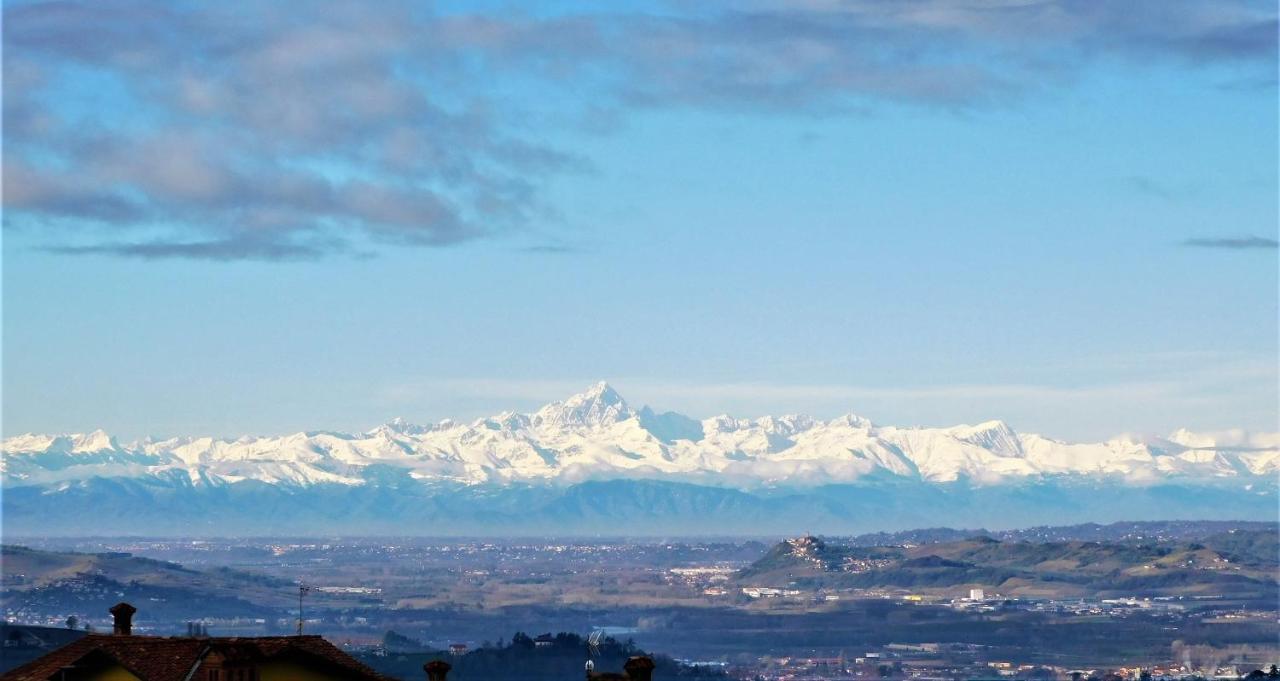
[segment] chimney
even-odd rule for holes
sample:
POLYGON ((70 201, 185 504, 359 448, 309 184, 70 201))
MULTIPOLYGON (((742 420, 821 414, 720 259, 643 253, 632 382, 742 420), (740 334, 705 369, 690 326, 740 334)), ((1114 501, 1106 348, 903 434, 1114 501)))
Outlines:
POLYGON ((441 660, 434 660, 425 664, 423 668, 426 673, 427 681, 446 681, 447 675, 451 668, 451 665, 441 660))
POLYGON ((109 609, 114 621, 113 628, 113 633, 116 635, 127 636, 131 635, 132 627, 132 617, 136 613, 137 609, 125 602, 121 602, 109 609))
POLYGON ((631 681, 651 681, 653 671, 655 664, 651 658, 646 656, 633 656, 624 665, 623 669, 631 681))

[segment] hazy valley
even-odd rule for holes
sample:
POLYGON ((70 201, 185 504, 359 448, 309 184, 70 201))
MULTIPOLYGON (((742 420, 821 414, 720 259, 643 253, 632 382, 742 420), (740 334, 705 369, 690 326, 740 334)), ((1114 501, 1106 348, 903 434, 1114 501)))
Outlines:
POLYGON ((1276 651, 1277 527, 1274 523, 1171 522, 1036 528, 1011 532, 937 529, 853 537, 797 537, 787 540, 612 540, 240 539, 234 540, 30 539, 27 547, 5 546, 4 606, 8 620, 57 626, 74 614, 82 626, 107 627, 106 608, 122 599, 138 604, 142 632, 179 634, 187 622, 200 621, 215 635, 259 635, 292 631, 297 613, 297 583, 312 587, 303 604, 306 626, 372 661, 394 666, 398 655, 427 655, 456 643, 485 650, 521 631, 587 633, 595 629, 676 658, 752 668, 777 657, 861 657, 879 650, 889 663, 910 663, 909 646, 925 646, 958 668, 995 660, 1062 666, 1106 665, 1174 659, 1171 642, 1202 655, 1213 650, 1259 660, 1276 651))

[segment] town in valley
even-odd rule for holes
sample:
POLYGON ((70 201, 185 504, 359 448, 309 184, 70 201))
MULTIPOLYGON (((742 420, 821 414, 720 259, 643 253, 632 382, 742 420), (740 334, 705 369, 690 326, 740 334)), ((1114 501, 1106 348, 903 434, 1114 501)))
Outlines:
POLYGON ((112 631, 110 606, 123 600, 136 605, 135 631, 152 635, 240 637, 317 633, 368 666, 396 678, 418 678, 423 663, 440 656, 452 661, 455 679, 496 678, 520 670, 557 679, 591 659, 589 639, 619 662, 638 650, 656 656, 659 675, 769 680, 844 679, 1138 679, 1240 678, 1280 661, 1276 524, 1255 522, 1152 522, 1090 525, 997 532, 938 529, 846 537, 632 539, 356 538, 47 538, 5 539, 3 597, 6 669, 42 653, 47 632, 112 631))

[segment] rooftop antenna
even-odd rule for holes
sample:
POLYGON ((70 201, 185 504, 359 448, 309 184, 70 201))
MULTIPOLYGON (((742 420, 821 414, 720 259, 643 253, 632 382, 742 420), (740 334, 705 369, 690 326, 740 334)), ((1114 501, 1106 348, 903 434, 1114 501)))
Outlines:
POLYGON ((299 584, 298 599, 297 636, 303 636, 303 626, 304 622, 303 615, 303 598, 312 588, 303 584, 299 584))
POLYGON ((588 658, 585 664, 585 668, 588 675, 595 669, 595 662, 590 658, 599 657, 599 647, 604 632, 600 629, 595 629, 589 634, 587 642, 588 646, 588 658))

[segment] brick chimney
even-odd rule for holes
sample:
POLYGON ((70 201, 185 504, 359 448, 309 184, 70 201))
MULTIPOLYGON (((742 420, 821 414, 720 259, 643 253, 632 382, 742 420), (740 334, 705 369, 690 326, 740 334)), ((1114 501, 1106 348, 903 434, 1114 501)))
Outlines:
POLYGON ((627 675, 631 681, 651 681, 653 671, 655 664, 651 658, 646 656, 635 656, 628 659, 623 668, 627 675))
POLYGON ((446 681, 447 674, 451 669, 451 665, 441 660, 434 660, 425 664, 423 668, 426 673, 427 681, 446 681))
POLYGON ((125 602, 120 602, 108 610, 113 617, 113 634, 117 635, 126 636, 131 635, 132 627, 132 617, 137 612, 136 608, 125 602))

